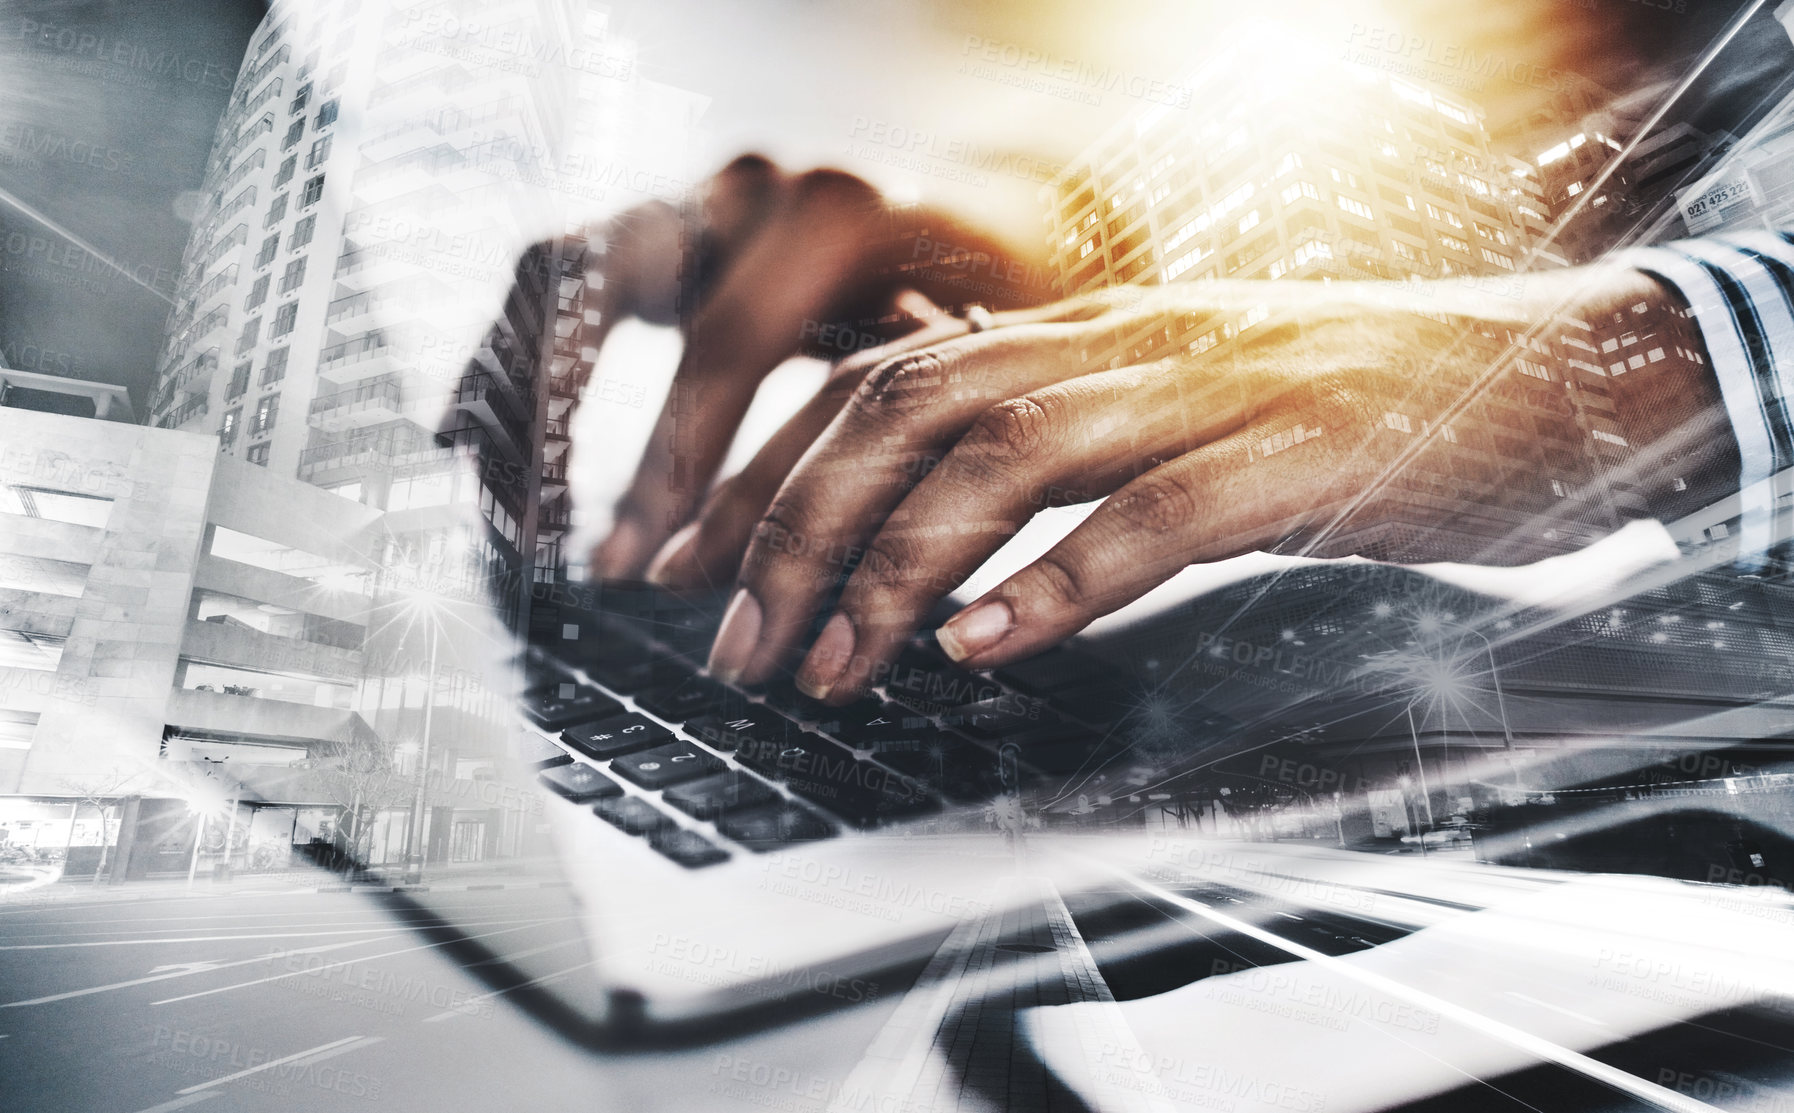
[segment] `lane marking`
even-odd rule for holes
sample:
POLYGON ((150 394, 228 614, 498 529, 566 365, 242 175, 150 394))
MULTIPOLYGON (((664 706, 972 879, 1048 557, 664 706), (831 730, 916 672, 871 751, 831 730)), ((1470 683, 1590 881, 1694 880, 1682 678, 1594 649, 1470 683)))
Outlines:
MULTIPOLYGON (((266 932, 253 934, 186 937, 152 939, 146 938, 39 944, 0 945, 0 951, 32 950, 123 945, 171 944, 305 937, 316 937, 374 933, 399 929, 429 928, 442 923, 439 919, 433 924, 407 924, 325 931, 266 932)), ((454 927, 474 927, 532 922, 522 919, 513 918, 487 921, 455 922, 454 927)))
POLYGON ((252 1067, 214 1080, 177 1091, 181 1096, 220 1086, 235 1080, 296 1061, 313 1059, 320 1060, 380 1041, 383 1037, 364 1037, 357 1035, 330 1042, 317 1047, 252 1067))
POLYGON ((399 932, 394 935, 283 951, 275 951, 245 959, 216 965, 207 970, 186 970, 154 975, 30 999, 0 1004, 0 1008, 15 1008, 49 1003, 134 986, 267 961, 293 954, 321 953, 395 938, 399 932))
POLYGON ((482 939, 537 927, 542 924, 527 924, 522 926, 470 936, 458 936, 451 939, 370 955, 360 956, 301 970, 288 972, 151 1002, 152 1006, 165 1005, 308 974, 318 974, 339 967, 405 953, 437 948, 460 942, 482 939))
POLYGON ((476 1005, 521 989, 548 983, 585 968, 595 965, 596 960, 588 960, 565 969, 545 974, 510 987, 468 998, 460 1005, 424 1019, 422 1023, 429 1023, 445 1021, 461 1015, 476 1015, 479 1011, 476 1005))
POLYGON ((166 1113, 220 1096, 216 1090, 200 1093, 193 1093, 187 1096, 174 1099, 137 1112, 139 1113, 166 1113))

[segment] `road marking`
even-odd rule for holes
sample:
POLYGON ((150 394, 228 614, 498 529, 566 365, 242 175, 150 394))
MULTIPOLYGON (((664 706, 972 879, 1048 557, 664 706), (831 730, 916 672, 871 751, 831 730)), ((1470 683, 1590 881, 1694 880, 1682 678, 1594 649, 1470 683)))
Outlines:
POLYGON ((320 1060, 380 1041, 381 1037, 350 1036, 304 1051, 252 1067, 212 1081, 179 1090, 177 1094, 186 1095, 213 1088, 259 1072, 300 1060, 316 1058, 320 1060))
POLYGON ((176 997, 150 1002, 153 1007, 267 983, 306 974, 318 974, 338 967, 395 955, 436 948, 459 942, 476 940, 523 930, 542 925, 533 923, 497 931, 439 941, 377 954, 363 956, 244 982, 214 988, 176 997))
MULTIPOLYGON (((54 949, 61 948, 183 943, 351 935, 415 928, 428 928, 440 925, 442 919, 438 918, 429 923, 413 922, 331 931, 297 931, 231 935, 166 938, 145 938, 38 944, 0 945, 0 951, 54 949)), ((488 921, 455 922, 456 928, 532 922, 513 918, 488 921)))
POLYGON ((139 1111, 139 1113, 168 1113, 221 1095, 216 1090, 200 1093, 195 1093, 139 1111))
POLYGON ((595 965, 595 960, 589 960, 565 969, 536 977, 507 988, 468 998, 460 1005, 438 1014, 424 1019, 424 1023, 439 1022, 447 1020, 459 1015, 476 1015, 479 1011, 476 1004, 531 986, 547 983, 579 970, 595 965))
MULTIPOLYGON (((14 1008, 48 1003, 185 976, 208 971, 180 971, 154 975, 31 999, 0 1004, 0 1008, 14 1008)), ((246 959, 215 965, 212 969, 222 969, 268 961, 291 954, 320 953, 380 941, 384 938, 396 938, 396 935, 372 939, 365 939, 284 951, 276 951, 246 959)))

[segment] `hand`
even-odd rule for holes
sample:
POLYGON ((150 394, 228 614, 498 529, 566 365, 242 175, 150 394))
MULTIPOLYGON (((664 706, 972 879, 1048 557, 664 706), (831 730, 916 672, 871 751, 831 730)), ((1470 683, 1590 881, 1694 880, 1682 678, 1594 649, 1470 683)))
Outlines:
MULTIPOLYGON (((1051 291, 1013 280, 1047 273, 936 212, 890 208, 870 185, 845 173, 825 169, 789 176, 763 158, 748 155, 730 164, 706 185, 696 227, 688 227, 679 210, 662 202, 646 205, 616 218, 601 234, 607 250, 594 256, 603 278, 598 345, 618 320, 632 316, 657 324, 680 324, 686 344, 670 394, 633 481, 617 507, 615 524, 593 553, 593 570, 605 577, 638 576, 671 533, 687 522, 709 486, 761 380, 782 361, 807 349, 838 357, 843 335, 860 349, 919 329, 932 341, 965 329, 938 306, 974 301, 1001 305, 1046 300, 1051 291), (968 276, 980 287, 975 296, 962 293, 968 276)), ((789 467, 834 414, 827 404, 809 407, 790 433, 768 448, 789 467)))
MULTIPOLYGON (((796 677, 802 689, 838 705, 873 684, 930 610, 1043 506, 1109 497, 1047 554, 952 617, 936 634, 943 649, 968 667, 991 667, 1039 652, 1161 583, 1189 564, 1267 548, 1327 557, 1367 552, 1386 559, 1521 562, 1551 551, 1548 529, 1607 514, 1607 474, 1561 494, 1540 475, 1545 462, 1562 475, 1591 465, 1559 368, 1522 433, 1482 416, 1478 400, 1523 384, 1509 339, 1550 326, 1560 305, 1589 316, 1668 295, 1637 272, 1610 270, 1528 279, 1525 297, 1485 296, 1458 284, 1422 286, 1253 282, 1119 291, 1037 310, 1000 314, 990 331, 864 355, 843 365, 831 393, 852 396, 794 468, 759 459, 720 492, 690 534, 656 566, 673 583, 725 563, 745 545, 738 588, 712 650, 711 669, 747 684, 766 680, 796 652, 846 568, 858 562, 796 677), (1092 370, 1085 356, 1118 338, 1189 327, 1246 330, 1218 353, 1182 354, 1144 365, 1092 370)), ((1634 458, 1642 475, 1674 456, 1727 440, 1715 385, 1700 379, 1653 387, 1652 405, 1681 407, 1673 437, 1634 458)))

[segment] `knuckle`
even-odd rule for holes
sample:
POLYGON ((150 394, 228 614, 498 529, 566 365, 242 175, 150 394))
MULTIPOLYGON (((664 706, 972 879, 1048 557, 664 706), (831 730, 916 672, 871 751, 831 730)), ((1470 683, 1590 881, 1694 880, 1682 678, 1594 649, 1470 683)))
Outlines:
POLYGON ((1077 605, 1085 600, 1087 577, 1079 566, 1079 562, 1068 554, 1054 550, 1042 555, 1032 567, 1030 591, 1038 591, 1049 603, 1064 606, 1077 605))
POLYGON ((1018 462, 1035 458, 1050 450, 1056 440, 1056 422, 1048 407, 1036 399, 1024 397, 1004 401, 988 409, 976 419, 966 439, 970 449, 981 457, 997 461, 1018 462))
POLYGON ((811 515, 801 498, 786 492, 781 492, 768 507, 753 529, 749 563, 760 565, 776 560, 779 554, 802 555, 810 532, 811 515))
POLYGON ((1111 500, 1111 509, 1130 530, 1150 534, 1164 534, 1182 530, 1196 520, 1197 500, 1185 482, 1169 474, 1149 473, 1131 484, 1111 500))
POLYGON ((904 354, 882 360, 871 369, 855 390, 850 407, 860 416, 878 422, 912 417, 930 408, 944 396, 947 376, 945 365, 937 355, 924 351, 904 354))

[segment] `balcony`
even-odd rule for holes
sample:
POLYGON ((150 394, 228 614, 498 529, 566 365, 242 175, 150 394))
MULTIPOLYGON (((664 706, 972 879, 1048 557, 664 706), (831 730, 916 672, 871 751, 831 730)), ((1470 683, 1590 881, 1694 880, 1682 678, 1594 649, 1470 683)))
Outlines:
POLYGON ((395 350, 382 332, 375 331, 328 347, 320 353, 319 370, 325 374, 354 367, 359 378, 398 370, 395 350))
POLYGON ((513 384, 483 369, 471 371, 462 377, 451 404, 454 409, 470 417, 493 432, 514 457, 527 457, 529 415, 525 414, 513 384))
POLYGON ((389 374, 315 397, 310 406, 310 423, 315 428, 332 432, 381 424, 404 416, 403 390, 399 375, 389 374))
POLYGON ((193 418, 204 415, 209 410, 209 396, 204 393, 195 393, 187 400, 158 419, 156 423, 160 428, 173 429, 180 427, 193 418))

